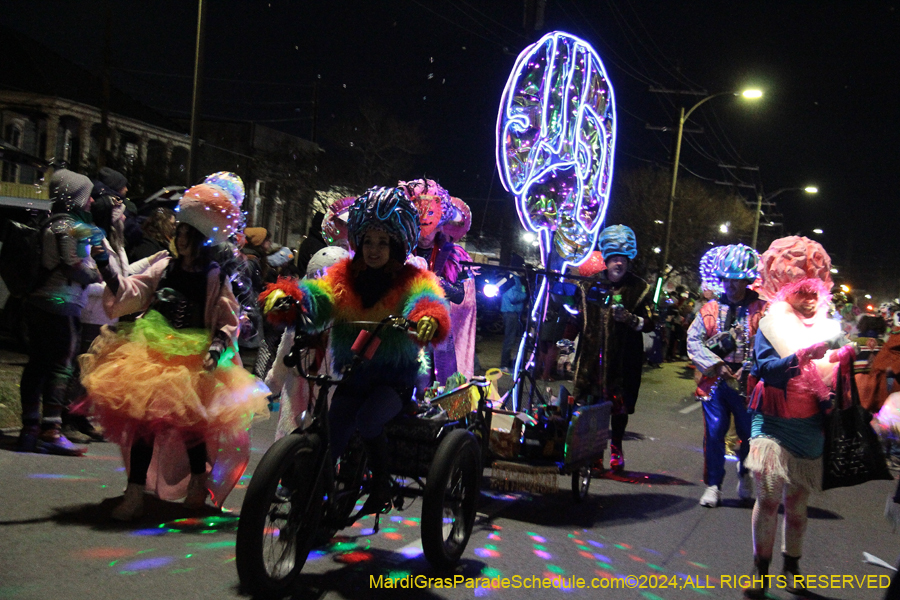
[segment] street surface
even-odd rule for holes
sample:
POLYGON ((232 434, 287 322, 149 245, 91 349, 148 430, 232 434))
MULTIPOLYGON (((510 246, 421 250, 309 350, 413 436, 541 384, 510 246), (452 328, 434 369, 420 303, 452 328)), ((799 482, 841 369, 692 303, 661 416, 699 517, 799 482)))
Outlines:
MULTIPOLYGON (((668 363, 660 369, 646 369, 636 414, 631 418, 625 443, 626 474, 591 481, 590 496, 582 505, 572 502, 569 477, 560 477, 558 494, 533 495, 492 492, 485 477, 476 526, 457 572, 436 573, 422 557, 419 530, 420 501, 383 517, 381 531, 372 535, 372 517, 341 533, 329 545, 314 552, 302 574, 295 598, 421 597, 426 598, 537 598, 560 597, 665 600, 742 597, 736 578, 751 572, 751 510, 737 503, 733 462, 728 464, 724 505, 711 510, 697 505, 702 491, 702 413, 691 396, 693 382, 685 363, 668 363), (579 590, 470 588, 490 578, 496 583, 540 585, 542 580, 591 585, 591 579, 605 588, 579 590), (439 577, 430 588, 411 591, 400 586, 439 577), (638 589, 608 589, 632 575, 638 589), (370 589, 377 582, 393 581, 400 589, 370 589), (452 583, 457 575, 457 587, 444 590, 433 585, 452 583)), ((253 425, 252 462, 240 485, 226 501, 224 512, 186 510, 179 504, 149 499, 145 518, 123 526, 107 517, 124 490, 125 478, 118 447, 110 443, 93 444, 83 459, 10 452, 15 433, 9 431, 0 454, 0 598, 17 600, 80 599, 120 600, 227 599, 240 597, 234 560, 235 531, 245 487, 257 463, 274 438, 275 418, 253 425)), ((801 566, 804 574, 821 576, 810 598, 847 599, 882 599, 891 570, 863 562, 865 552, 895 565, 900 545, 881 514, 895 483, 882 481, 814 496, 810 502, 808 531, 801 566)), ((484 367, 496 365, 497 344, 490 340, 480 358, 484 367)), ((772 573, 780 574, 781 562, 777 546, 772 573)), ((787 592, 774 589, 770 598, 792 598, 787 592)))

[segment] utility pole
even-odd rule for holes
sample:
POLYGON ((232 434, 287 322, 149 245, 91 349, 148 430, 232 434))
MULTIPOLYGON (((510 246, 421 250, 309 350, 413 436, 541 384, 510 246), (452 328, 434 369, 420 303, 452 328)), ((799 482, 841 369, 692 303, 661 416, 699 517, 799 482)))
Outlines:
MULTIPOLYGON (((680 158, 681 141, 684 130, 684 124, 686 120, 684 107, 682 105, 677 122, 677 130, 673 162, 671 187, 669 196, 668 209, 666 221, 666 233, 662 261, 659 267, 661 273, 665 269, 668 262, 674 207, 674 202, 677 179, 677 175, 680 158)), ((705 96, 709 93, 705 90, 678 90, 650 87, 649 92, 671 95, 705 96)), ((705 101, 705 98, 691 109, 691 111, 705 101)), ((648 124, 647 129, 653 129, 648 124)))
POLYGON ((111 65, 111 43, 112 29, 110 0, 106 0, 104 4, 105 10, 105 33, 103 57, 103 66, 101 86, 101 117, 99 147, 96 167, 98 171, 107 165, 107 148, 110 138, 109 118, 111 65))
POLYGON ((203 70, 205 30, 205 7, 204 0, 198 0, 198 17, 193 86, 193 93, 190 128, 190 151, 188 163, 186 186, 192 186, 198 178, 199 164, 199 128, 201 93, 203 70))

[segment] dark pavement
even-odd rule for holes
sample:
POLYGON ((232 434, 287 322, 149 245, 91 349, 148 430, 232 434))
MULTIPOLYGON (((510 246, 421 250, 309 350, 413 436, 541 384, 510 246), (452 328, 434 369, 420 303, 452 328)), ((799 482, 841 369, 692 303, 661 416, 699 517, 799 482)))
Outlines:
MULTIPOLYGON (((702 492, 702 414, 689 396, 694 385, 684 362, 646 371, 636 414, 631 419, 625 444, 626 474, 592 481, 589 498, 580 505, 572 502, 568 478, 560 477, 559 493, 540 495, 498 493, 484 485, 476 526, 457 574, 471 584, 475 577, 578 577, 586 579, 634 575, 644 588, 572 592, 524 589, 432 589, 401 593, 401 597, 502 598, 566 596, 634 599, 741 598, 732 578, 749 573, 751 562, 750 509, 738 505, 732 462, 725 483, 725 505, 710 510, 696 504, 702 492)), ((0 449, 0 599, 37 600, 209 598, 219 600, 239 597, 234 559, 235 529, 245 486, 264 450, 272 443, 275 418, 254 424, 251 468, 225 503, 225 511, 189 511, 177 503, 149 501, 146 517, 130 525, 117 524, 107 518, 126 482, 118 448, 111 444, 93 444, 83 459, 25 454, 0 449)), ((421 555, 418 521, 421 503, 415 502, 402 512, 387 515, 378 534, 371 534, 371 517, 340 533, 330 546, 314 552, 301 578, 296 598, 347 598, 396 597, 397 591, 369 589, 370 577, 438 576, 421 555)), ((885 500, 893 490, 893 482, 873 482, 863 486, 830 491, 812 498, 805 552, 800 566, 806 574, 858 577, 890 575, 889 569, 863 563, 863 551, 894 564, 900 551, 899 540, 882 517, 885 500)), ((835 599, 881 599, 885 591, 844 586, 816 590, 813 597, 835 599)), ((499 341, 491 340, 481 346, 483 366, 495 366, 499 341)), ((774 590, 770 598, 792 598, 782 590, 774 590)), ((779 573, 781 558, 775 559, 772 572, 779 573)))

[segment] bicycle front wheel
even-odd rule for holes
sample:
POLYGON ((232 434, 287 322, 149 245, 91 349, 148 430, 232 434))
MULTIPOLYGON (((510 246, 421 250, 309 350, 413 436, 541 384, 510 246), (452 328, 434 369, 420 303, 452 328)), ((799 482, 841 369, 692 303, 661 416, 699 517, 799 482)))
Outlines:
POLYGON ((241 588, 254 596, 271 596, 286 593, 296 580, 305 563, 321 524, 325 501, 325 449, 321 438, 315 434, 291 434, 276 442, 265 454, 251 479, 242 505, 236 540, 236 562, 241 588))

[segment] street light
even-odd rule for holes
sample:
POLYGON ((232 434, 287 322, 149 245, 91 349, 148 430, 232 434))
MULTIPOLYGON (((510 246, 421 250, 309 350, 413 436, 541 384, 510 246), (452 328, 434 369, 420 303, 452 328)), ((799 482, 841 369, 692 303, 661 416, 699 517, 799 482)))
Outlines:
POLYGON ((763 201, 769 202, 782 193, 789 191, 803 191, 809 194, 814 194, 818 193, 818 188, 814 186, 808 186, 804 188, 794 187, 790 187, 782 188, 764 197, 762 193, 761 184, 757 191, 757 202, 754 223, 754 228, 751 247, 756 249, 757 243, 759 224, 762 205, 763 201))
POLYGON ((666 223, 666 231, 662 264, 663 270, 668 262, 672 224, 675 194, 680 157, 681 144, 684 124, 693 112, 703 104, 712 99, 723 96, 742 96, 748 99, 758 99, 762 97, 762 91, 755 89, 750 89, 739 92, 724 92, 713 94, 702 99, 691 107, 687 112, 681 107, 679 116, 671 187, 668 208, 668 215, 666 223))

